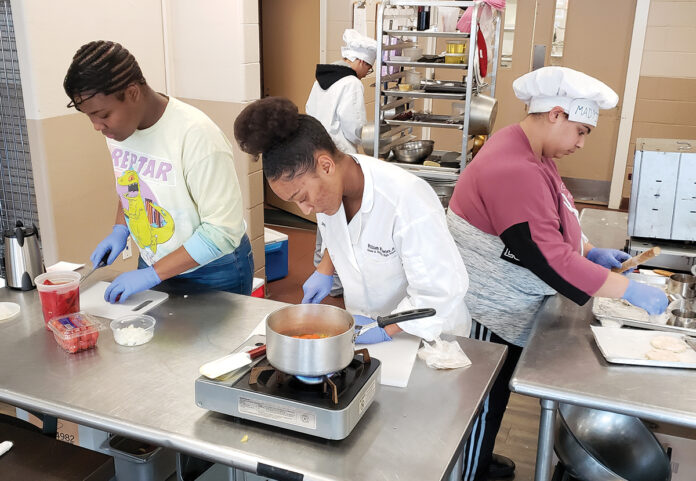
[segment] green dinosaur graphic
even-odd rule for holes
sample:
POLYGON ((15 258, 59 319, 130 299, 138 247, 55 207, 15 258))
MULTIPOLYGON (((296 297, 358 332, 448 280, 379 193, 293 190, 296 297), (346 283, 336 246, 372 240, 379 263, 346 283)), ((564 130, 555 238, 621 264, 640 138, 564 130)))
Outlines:
POLYGON ((153 226, 150 222, 146 208, 145 202, 141 196, 139 180, 137 172, 133 170, 126 170, 117 180, 119 185, 128 187, 127 192, 122 197, 128 201, 128 207, 124 209, 124 214, 129 220, 128 225, 132 236, 140 248, 150 248, 153 253, 156 253, 157 245, 165 243, 172 237, 174 230, 174 224, 172 216, 164 209, 154 204, 150 204, 152 208, 161 214, 164 224, 160 227, 153 226))

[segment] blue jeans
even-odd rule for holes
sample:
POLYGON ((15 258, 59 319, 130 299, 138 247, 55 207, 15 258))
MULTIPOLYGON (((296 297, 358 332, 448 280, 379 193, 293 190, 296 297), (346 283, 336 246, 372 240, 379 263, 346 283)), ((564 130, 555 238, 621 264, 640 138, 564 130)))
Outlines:
MULTIPOLYGON (((235 251, 198 268, 193 272, 181 274, 162 282, 158 287, 167 292, 178 295, 199 293, 209 291, 223 291, 246 295, 250 295, 252 290, 254 263, 250 242, 248 237, 245 233, 240 244, 235 251)), ((138 268, 145 268, 149 266, 139 257, 138 268)))

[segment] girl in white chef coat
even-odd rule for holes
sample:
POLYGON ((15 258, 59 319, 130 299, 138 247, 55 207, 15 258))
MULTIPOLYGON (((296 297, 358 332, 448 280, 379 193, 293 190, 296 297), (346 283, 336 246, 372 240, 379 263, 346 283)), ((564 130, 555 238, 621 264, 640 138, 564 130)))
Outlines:
POLYGON ((468 284, 466 269, 447 227, 444 211, 435 193, 425 181, 394 165, 363 155, 347 155, 338 149, 321 123, 309 115, 299 114, 297 107, 286 98, 270 97, 254 102, 245 108, 235 122, 235 137, 244 151, 254 155, 262 154, 264 173, 273 191, 283 200, 295 202, 305 214, 315 212, 324 244, 322 261, 303 287, 307 301, 318 303, 330 292, 334 270, 343 282, 346 309, 353 314, 358 325, 371 322, 376 317, 416 308, 435 308, 436 316, 365 331, 355 342, 368 343, 387 341, 402 330, 430 341, 444 332, 468 336, 471 321, 464 300, 468 284))

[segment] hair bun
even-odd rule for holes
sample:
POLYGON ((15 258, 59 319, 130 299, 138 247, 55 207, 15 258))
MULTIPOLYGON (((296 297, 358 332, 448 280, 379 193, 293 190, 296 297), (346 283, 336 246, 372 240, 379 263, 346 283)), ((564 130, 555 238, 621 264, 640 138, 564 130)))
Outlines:
POLYGON ((294 103, 284 97, 268 97, 256 101, 247 106, 240 114, 235 121, 234 128, 234 135, 243 151, 255 156, 270 150, 276 145, 295 135, 299 127, 300 114, 294 103))

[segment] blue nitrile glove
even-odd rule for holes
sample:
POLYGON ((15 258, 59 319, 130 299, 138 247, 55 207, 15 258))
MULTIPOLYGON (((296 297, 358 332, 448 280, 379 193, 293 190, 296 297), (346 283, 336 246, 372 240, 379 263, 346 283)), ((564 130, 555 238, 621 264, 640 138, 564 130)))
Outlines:
POLYGON ((107 265, 111 265, 121 252, 125 249, 128 238, 130 234, 128 228, 122 224, 116 224, 113 228, 112 233, 110 234, 98 244, 96 248, 91 255, 90 259, 95 269, 107 252, 110 252, 107 261, 107 265))
MULTIPOLYGON (((365 332, 364 334, 357 336, 355 342, 359 344, 373 344, 393 340, 386 332, 385 329, 377 326, 365 332)), ((375 322, 375 320, 361 315, 354 315, 355 323, 357 326, 361 326, 375 322)))
POLYGON ((660 289, 649 285, 630 280, 627 289, 621 297, 635 306, 642 308, 652 315, 662 314, 668 306, 668 299, 664 292, 660 289))
POLYGON ((630 255, 622 251, 615 249, 593 247, 587 254, 587 259, 601 266, 609 269, 620 267, 623 262, 631 258, 630 255))
POLYGON ((333 276, 323 274, 317 271, 315 271, 305 282, 303 285, 304 296, 301 302, 303 304, 309 303, 312 304, 318 304, 330 293, 333 283, 333 276))
POLYGON ((127 272, 120 275, 107 287, 103 298, 110 303, 122 303, 131 295, 151 288, 159 284, 161 281, 153 266, 150 267, 127 272))

